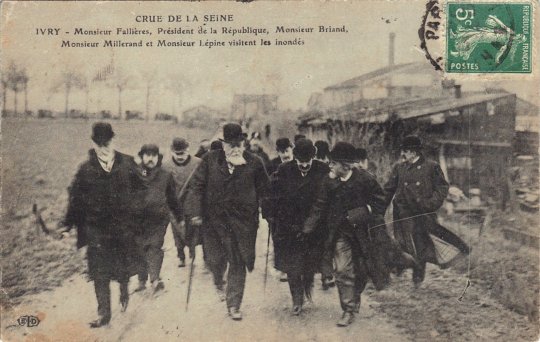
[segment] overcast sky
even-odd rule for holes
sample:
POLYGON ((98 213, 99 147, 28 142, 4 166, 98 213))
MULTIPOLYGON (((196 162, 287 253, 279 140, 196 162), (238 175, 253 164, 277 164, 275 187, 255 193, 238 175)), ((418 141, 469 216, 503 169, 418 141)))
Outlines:
MULTIPOLYGON (((396 33, 395 63, 426 61, 419 47, 418 31, 425 5, 423 1, 357 1, 328 3, 320 2, 196 3, 156 2, 148 3, 126 2, 115 3, 71 2, 48 2, 2 3, 2 67, 12 60, 27 67, 31 79, 29 100, 31 109, 46 107, 63 111, 64 96, 60 93, 52 96, 50 90, 64 70, 74 70, 92 76, 113 59, 116 67, 137 77, 124 94, 124 109, 144 110, 144 83, 140 75, 155 73, 160 81, 153 94, 153 111, 170 112, 179 106, 183 110, 195 105, 203 104, 229 110, 233 95, 240 93, 275 93, 280 96, 279 105, 283 108, 304 108, 312 92, 321 91, 325 87, 388 65, 388 36, 391 31, 396 33), (346 26, 348 33, 306 34, 289 34, 288 38, 302 38, 304 45, 291 47, 266 46, 231 48, 224 47, 206 48, 59 48, 62 40, 101 42, 105 39, 130 41, 166 39, 171 40, 199 40, 200 36, 156 36, 157 28, 197 27, 203 23, 135 23, 136 15, 163 15, 166 22, 167 15, 198 15, 200 20, 204 14, 230 13, 234 15, 234 23, 211 23, 213 27, 265 27, 271 32, 270 39, 273 44, 275 26, 298 27, 315 27, 319 25, 346 26), (74 36, 72 31, 79 27, 86 29, 112 29, 114 33, 117 27, 153 30, 153 36, 115 36, 108 37, 74 36), (188 83, 181 105, 175 102, 165 86, 170 78, 184 78, 188 83), (60 28, 60 36, 42 36, 36 34, 36 28, 60 28)), ((116 111, 117 92, 94 86, 91 98, 90 110, 95 110, 99 106, 116 111)), ((538 103, 536 82, 523 80, 503 83, 506 88, 531 101, 538 103)), ((83 92, 74 92, 72 102, 74 108, 84 109, 83 92)), ((209 35, 203 39, 229 40, 230 36, 209 35)), ((250 35, 238 36, 246 40, 260 38, 250 35)), ((8 97, 8 110, 13 105, 8 97)), ((473 86, 484 85, 483 80, 473 86)))

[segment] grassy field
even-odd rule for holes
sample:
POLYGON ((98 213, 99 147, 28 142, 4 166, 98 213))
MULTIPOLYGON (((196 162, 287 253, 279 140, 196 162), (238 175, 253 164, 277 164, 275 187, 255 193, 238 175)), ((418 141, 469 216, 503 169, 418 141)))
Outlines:
MULTIPOLYGON (((75 250, 73 238, 66 240, 57 240, 54 236, 57 223, 64 215, 67 203, 67 189, 80 163, 87 159, 88 151, 93 146, 90 138, 92 121, 65 120, 36 120, 30 121, 3 119, 2 124, 2 237, 0 246, 1 252, 2 285, 4 289, 1 300, 3 305, 19 302, 21 295, 43 291, 58 285, 71 274, 84 271, 83 253, 75 250), (41 232, 32 212, 32 204, 36 204, 47 226, 54 233, 48 236, 41 232)), ((197 151, 199 140, 210 137, 214 132, 207 132, 200 129, 188 129, 168 123, 120 122, 112 121, 113 128, 116 133, 115 142, 116 149, 122 152, 135 155, 144 143, 156 143, 167 155, 171 139, 176 136, 183 136, 191 142, 193 152, 197 151)))

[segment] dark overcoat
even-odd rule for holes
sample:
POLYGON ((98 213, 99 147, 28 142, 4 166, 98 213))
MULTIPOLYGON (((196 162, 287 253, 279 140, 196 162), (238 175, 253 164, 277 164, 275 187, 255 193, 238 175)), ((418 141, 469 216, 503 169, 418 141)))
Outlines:
POLYGON ((270 201, 273 205, 274 228, 272 236, 274 244, 275 260, 275 267, 279 270, 285 272, 317 272, 324 250, 324 241, 328 232, 323 231, 323 225, 318 225, 308 237, 299 236, 303 231, 303 225, 310 213, 320 186, 323 180, 329 174, 329 167, 324 163, 314 160, 310 169, 306 176, 302 175, 295 160, 280 165, 272 177, 270 193, 272 197, 270 201))
POLYGON ((395 166, 388 181, 384 187, 387 204, 393 203, 393 218, 394 236, 404 250, 422 262, 438 263, 435 248, 429 232, 433 227, 438 226, 436 211, 441 207, 448 193, 449 186, 439 165, 435 162, 421 156, 414 164, 400 163, 395 166))
POLYGON ((69 203, 67 212, 64 222, 68 227, 77 226, 77 245, 78 249, 88 244, 88 257, 89 275, 92 280, 98 277, 106 277, 110 279, 123 280, 136 272, 138 262, 134 239, 133 222, 130 218, 133 211, 132 206, 132 195, 137 183, 137 177, 135 173, 135 164, 132 157, 115 151, 115 161, 110 172, 105 172, 99 163, 95 150, 91 149, 89 153, 89 159, 81 165, 69 189, 69 203))
POLYGON ((386 230, 384 222, 384 214, 386 207, 384 193, 374 176, 364 170, 353 169, 353 173, 348 181, 344 182, 339 179, 325 178, 319 192, 311 214, 305 223, 304 230, 308 232, 316 228, 321 219, 326 219, 328 230, 328 236, 326 240, 326 247, 333 252, 338 233, 345 235, 355 241, 355 247, 362 257, 368 272, 369 276, 377 289, 382 289, 389 283, 391 266, 399 256, 399 252, 386 230), (364 212, 365 217, 357 224, 350 221, 350 212, 360 209, 364 212))
MULTIPOLYGON (((213 230, 220 238, 223 244, 227 244, 231 241, 229 233, 232 234, 237 246, 239 254, 249 271, 253 270, 255 258, 255 245, 259 221, 259 211, 260 201, 267 191, 269 180, 262 159, 246 151, 244 155, 246 164, 235 167, 233 173, 229 173, 224 150, 214 150, 204 155, 190 181, 184 205, 187 218, 202 217, 204 222, 203 231, 203 242, 205 230, 213 230)), ((220 251, 209 250, 205 250, 205 257, 209 263, 219 263, 221 256, 220 251)), ((236 247, 227 245, 224 249, 233 249, 236 247)))

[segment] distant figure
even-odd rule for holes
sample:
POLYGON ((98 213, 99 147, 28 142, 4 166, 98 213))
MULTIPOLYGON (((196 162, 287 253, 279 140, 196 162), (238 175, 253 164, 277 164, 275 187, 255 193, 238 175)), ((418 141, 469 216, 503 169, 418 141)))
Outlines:
POLYGON ((278 156, 272 159, 269 164, 267 168, 268 175, 271 175, 276 171, 280 164, 293 160, 293 149, 294 145, 290 142, 289 138, 280 138, 276 140, 276 151, 278 156))
POLYGON ((269 165, 270 161, 268 154, 264 151, 262 147, 262 143, 260 135, 258 132, 253 132, 249 141, 249 152, 250 152, 256 155, 262 159, 265 166, 266 167, 269 165))
POLYGON ((223 145, 221 141, 217 140, 214 141, 213 140, 210 146, 210 150, 221 150, 223 149, 223 145))
POLYGON ((307 137, 303 134, 296 134, 294 137, 294 143, 296 144, 297 141, 301 139, 305 139, 307 137))
POLYGON ((73 226, 77 227, 77 248, 87 245, 88 276, 93 280, 98 307, 98 318, 90 323, 91 329, 109 324, 111 318, 110 281, 117 280, 120 284, 120 300, 122 311, 126 310, 129 301, 128 282, 130 276, 136 273, 137 259, 130 253, 136 249, 130 223, 132 211, 130 206, 136 185, 134 174, 136 166, 132 157, 115 151, 112 145, 113 131, 110 123, 98 122, 93 125, 92 138, 95 145, 89 152, 89 159, 81 165, 69 189, 69 203, 67 213, 61 224, 66 227, 64 233, 68 232, 73 226))
POLYGON ((314 145, 317 149, 317 153, 315 159, 325 163, 328 164, 329 162, 329 154, 330 150, 329 149, 329 144, 325 141, 321 140, 317 140, 314 145))
POLYGON ((138 154, 141 159, 137 174, 142 185, 135 195, 137 201, 141 201, 140 210, 133 214, 138 224, 136 240, 142 260, 141 268, 138 275, 139 285, 135 291, 143 291, 146 287, 146 283, 149 276, 152 289, 156 292, 164 289, 164 284, 160 277, 160 271, 162 266, 164 254, 162 249, 166 231, 170 218, 170 212, 175 210, 176 203, 173 178, 170 172, 161 167, 163 155, 159 153, 159 147, 153 144, 144 144, 138 154))
POLYGON ((189 143, 183 138, 174 138, 171 147, 171 158, 165 162, 163 166, 167 171, 171 173, 174 181, 174 206, 170 214, 170 221, 179 260, 179 267, 185 267, 185 254, 184 250, 186 246, 190 246, 189 241, 192 231, 190 225, 185 216, 184 205, 186 194, 186 188, 188 179, 199 163, 200 159, 191 155, 189 148, 189 143))

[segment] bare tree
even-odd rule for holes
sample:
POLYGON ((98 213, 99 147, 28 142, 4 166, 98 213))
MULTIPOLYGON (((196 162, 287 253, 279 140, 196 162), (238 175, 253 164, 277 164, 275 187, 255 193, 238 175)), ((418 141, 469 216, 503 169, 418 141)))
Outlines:
MULTIPOLYGON (((179 108, 181 108, 183 103, 184 95, 186 91, 192 85, 183 74, 173 74, 169 76, 168 89, 176 96, 176 100, 179 108)), ((177 114, 173 110, 173 115, 177 117, 181 121, 182 118, 179 118, 177 114)))
POLYGON ((13 110, 15 115, 19 114, 18 113, 18 93, 22 90, 23 84, 23 75, 21 71, 17 65, 13 61, 8 65, 7 76, 7 87, 14 92, 14 103, 13 110))
POLYGON ((25 68, 20 71, 20 79, 24 93, 24 112, 26 116, 28 113, 28 89, 29 77, 26 68, 25 68))
POLYGON ((2 96, 2 115, 5 115, 6 113, 6 101, 8 85, 8 78, 6 73, 2 73, 1 76, 2 96))
POLYGON ((151 92, 155 84, 158 77, 157 78, 157 73, 155 69, 153 70, 144 71, 141 73, 143 79, 145 83, 146 91, 146 95, 145 116, 145 120, 149 122, 150 114, 150 102, 151 92))
POLYGON ((54 92, 58 92, 62 89, 64 90, 65 98, 65 117, 67 118, 69 115, 69 102, 71 91, 75 88, 81 89, 83 82, 83 76, 76 71, 72 70, 65 70, 62 74, 59 81, 53 86, 52 91, 54 92))
POLYGON ((128 74, 120 68, 116 68, 116 69, 112 78, 109 82, 109 87, 115 87, 118 92, 118 115, 119 119, 123 119, 122 110, 122 96, 123 92, 129 85, 132 80, 132 76, 128 74))

